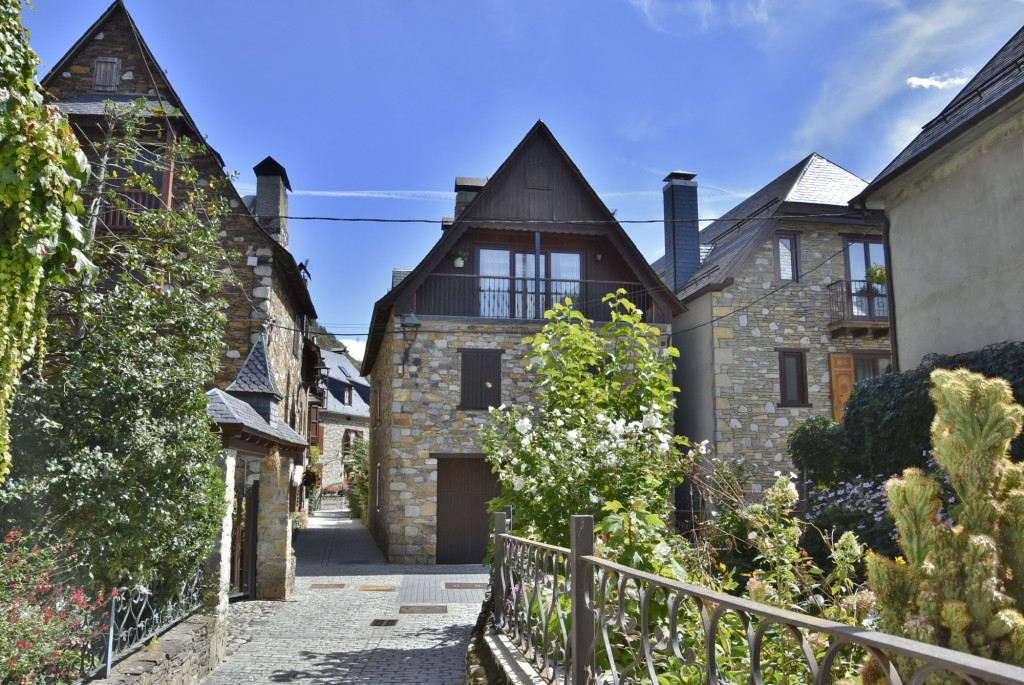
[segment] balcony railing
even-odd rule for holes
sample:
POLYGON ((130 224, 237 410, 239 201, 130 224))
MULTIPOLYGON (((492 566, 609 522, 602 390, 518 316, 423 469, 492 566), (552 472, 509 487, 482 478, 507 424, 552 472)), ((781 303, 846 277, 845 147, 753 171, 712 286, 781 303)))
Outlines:
POLYGON ((644 319, 650 323, 667 323, 672 313, 658 311, 648 291, 640 283, 634 282, 561 279, 525 277, 521 278, 456 274, 431 274, 415 294, 414 309, 416 314, 458 317, 472 317, 527 320, 543 318, 543 313, 568 297, 572 299, 574 307, 590 319, 597 321, 609 321, 609 308, 601 299, 607 294, 623 288, 629 300, 644 312, 644 319))
POLYGON ((128 228, 132 226, 132 219, 135 214, 143 211, 157 209, 163 206, 161 198, 146 191, 133 189, 131 190, 122 190, 117 193, 121 202, 116 205, 108 205, 104 210, 102 217, 103 224, 109 229, 128 228))
POLYGON ((830 310, 830 329, 834 335, 848 333, 855 335, 864 334, 869 332, 877 336, 887 334, 889 329, 889 317, 886 285, 873 283, 863 280, 840 280, 829 284, 830 310))

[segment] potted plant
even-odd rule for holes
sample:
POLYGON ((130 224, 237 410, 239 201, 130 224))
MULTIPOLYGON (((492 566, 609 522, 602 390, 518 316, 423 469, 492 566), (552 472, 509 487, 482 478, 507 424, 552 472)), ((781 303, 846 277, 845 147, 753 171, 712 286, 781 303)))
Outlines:
POLYGON ((866 273, 868 283, 875 285, 885 286, 887 282, 887 278, 885 266, 876 264, 868 267, 866 273))
POLYGON ((453 250, 448 255, 456 269, 457 268, 463 268, 465 261, 468 257, 467 253, 461 250, 453 250))

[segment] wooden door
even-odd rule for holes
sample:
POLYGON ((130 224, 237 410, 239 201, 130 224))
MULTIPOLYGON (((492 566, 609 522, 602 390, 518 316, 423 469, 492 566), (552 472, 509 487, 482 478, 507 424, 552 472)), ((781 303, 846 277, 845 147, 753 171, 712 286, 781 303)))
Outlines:
POLYGON ((832 398, 833 421, 842 422, 845 411, 845 404, 850 397, 855 379, 853 358, 852 354, 834 353, 829 355, 832 398))
POLYGON ((467 455, 449 456, 433 455, 438 457, 437 551, 436 564, 481 564, 487 552, 489 532, 487 502, 501 494, 497 478, 482 455, 467 455))

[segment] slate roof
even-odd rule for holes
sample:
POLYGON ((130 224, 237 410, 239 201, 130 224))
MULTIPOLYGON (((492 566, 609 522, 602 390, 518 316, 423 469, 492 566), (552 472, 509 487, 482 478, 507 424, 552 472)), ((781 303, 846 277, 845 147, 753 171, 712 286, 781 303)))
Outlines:
POLYGON ((147 114, 154 114, 161 113, 161 105, 169 116, 180 116, 180 112, 170 109, 166 100, 162 103, 155 97, 136 94, 112 93, 88 93, 57 100, 53 102, 65 115, 90 115, 101 116, 105 115, 105 104, 108 100, 118 104, 132 103, 141 99, 146 101, 147 114))
POLYGON ((843 211, 849 201, 865 188, 866 182, 816 153, 812 153, 701 231, 700 236, 700 247, 703 259, 700 266, 680 291, 680 296, 685 298, 711 283, 721 283, 745 263, 749 245, 762 243, 761 234, 771 230, 780 215, 785 203, 834 206, 843 211))
POLYGON ((1024 28, 1021 28, 967 84, 938 115, 924 126, 919 134, 869 185, 859 196, 864 197, 936 150, 1024 92, 1024 28))
POLYGON ((207 392, 209 399, 208 413, 212 421, 223 427, 233 427, 251 435, 282 445, 295 448, 304 448, 309 444, 287 424, 276 420, 270 424, 246 402, 219 389, 215 388, 207 392))
POLYGON ((369 381, 361 376, 358 367, 345 353, 322 350, 321 355, 328 368, 327 396, 321 411, 346 415, 369 418, 370 410, 369 400, 370 386, 369 381), (353 388, 351 405, 347 405, 342 402, 342 393, 347 385, 353 388))
POLYGON ((246 359, 235 380, 228 386, 227 390, 233 392, 263 393, 273 395, 278 399, 282 398, 274 380, 269 361, 264 336, 261 335, 253 345, 246 359))

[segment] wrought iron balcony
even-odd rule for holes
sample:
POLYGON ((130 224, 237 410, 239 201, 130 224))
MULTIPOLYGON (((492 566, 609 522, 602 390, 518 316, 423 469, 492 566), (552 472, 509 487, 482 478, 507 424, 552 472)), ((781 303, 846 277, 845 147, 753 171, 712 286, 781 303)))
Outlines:
POLYGON ((621 288, 626 291, 626 297, 644 312, 644 320, 650 323, 669 323, 672 313, 658 311, 651 295, 643 285, 637 282, 601 281, 524 277, 520 278, 476 275, 472 274, 431 274, 416 292, 413 307, 415 314, 457 317, 472 317, 521 320, 542 319, 544 312, 567 297, 571 298, 575 308, 594 321, 609 321, 609 307, 601 301, 605 295, 621 288))
POLYGON ((845 335, 856 337, 867 335, 874 337, 881 337, 889 334, 890 326, 886 286, 862 280, 840 280, 829 284, 830 310, 830 318, 829 329, 833 337, 845 335))

